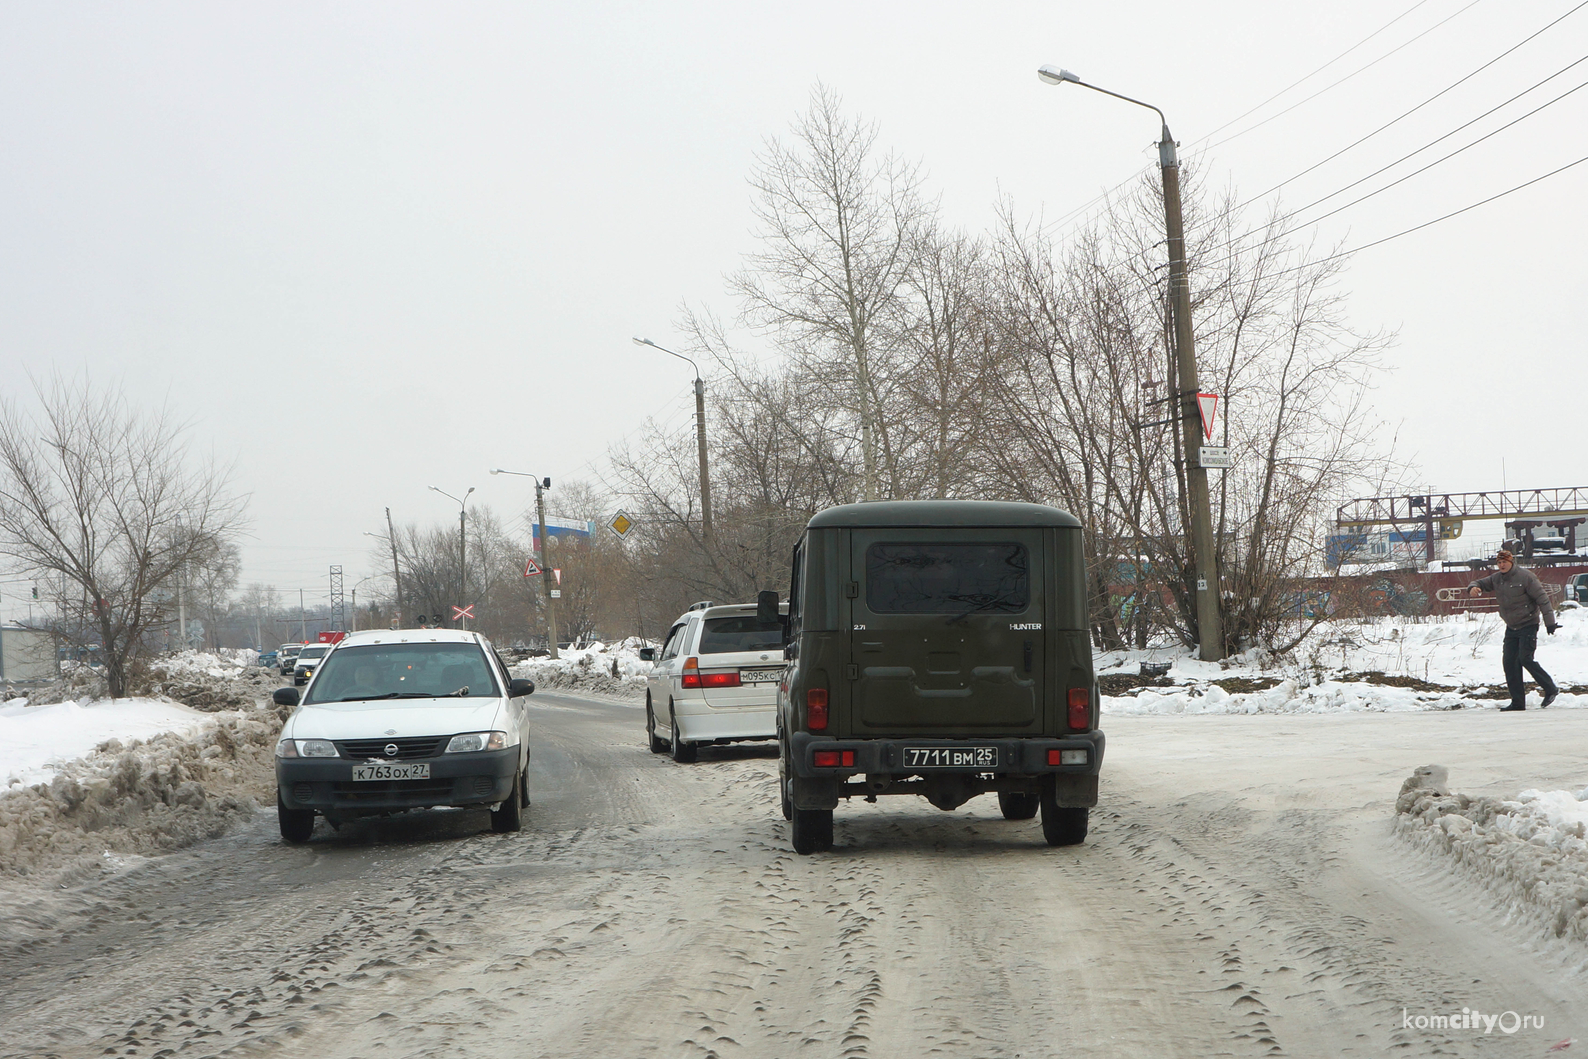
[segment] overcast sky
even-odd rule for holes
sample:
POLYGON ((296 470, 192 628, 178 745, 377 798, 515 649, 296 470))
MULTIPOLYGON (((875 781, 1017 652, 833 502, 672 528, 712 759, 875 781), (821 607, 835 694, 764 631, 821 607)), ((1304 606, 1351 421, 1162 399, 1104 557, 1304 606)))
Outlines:
MULTIPOLYGON (((195 442, 236 465, 236 486, 252 496, 242 578, 325 598, 327 566, 342 564, 348 585, 377 570, 368 553, 389 505, 398 523, 452 521, 458 509, 428 484, 517 516, 533 503, 528 480, 487 474, 494 465, 538 473, 560 481, 597 476, 608 448, 654 419, 685 423, 693 410, 688 366, 629 342, 635 334, 670 344, 683 302, 732 317, 722 278, 752 246, 747 174, 765 137, 783 135, 818 80, 840 93, 847 111, 878 123, 882 145, 919 162, 950 223, 984 231, 1002 194, 1024 213, 1057 222, 1155 163, 1156 116, 1077 86, 1046 87, 1034 73, 1046 61, 1163 108, 1183 151, 1212 183, 1253 197, 1296 175, 1457 81, 1579 5, 1577 1, 1288 2, 846 3, 107 4, 10 2, 0 8, 0 385, 11 396, 54 369, 123 384, 139 403, 169 402, 191 420, 195 442)), ((1440 492, 1585 485, 1583 342, 1588 162, 1497 201, 1355 255, 1341 281, 1357 328, 1400 333, 1375 402, 1431 488, 1440 492)), ((1320 222, 1318 245, 1360 247, 1523 184, 1584 156, 1588 88, 1397 187, 1320 222)), ((1588 11, 1580 11, 1378 136, 1277 191, 1293 207, 1338 190, 1588 55, 1588 11)), ((1587 61, 1428 152, 1307 214, 1310 218, 1481 136, 1588 80, 1587 61)))

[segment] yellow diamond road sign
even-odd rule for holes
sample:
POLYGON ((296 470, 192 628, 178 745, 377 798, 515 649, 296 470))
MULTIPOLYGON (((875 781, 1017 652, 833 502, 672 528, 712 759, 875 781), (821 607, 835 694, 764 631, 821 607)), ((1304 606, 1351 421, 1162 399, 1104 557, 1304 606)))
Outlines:
POLYGON ((634 522, 624 511, 619 511, 609 522, 609 527, 622 538, 635 526, 634 522))

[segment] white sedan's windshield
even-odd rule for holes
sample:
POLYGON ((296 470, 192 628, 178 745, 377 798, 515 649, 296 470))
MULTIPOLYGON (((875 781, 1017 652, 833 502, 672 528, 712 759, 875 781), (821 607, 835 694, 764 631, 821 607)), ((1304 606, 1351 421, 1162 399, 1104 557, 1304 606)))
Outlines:
POLYGON ((437 697, 478 698, 502 694, 490 665, 478 645, 467 643, 399 643, 339 648, 324 660, 303 702, 316 703, 392 698, 437 697))

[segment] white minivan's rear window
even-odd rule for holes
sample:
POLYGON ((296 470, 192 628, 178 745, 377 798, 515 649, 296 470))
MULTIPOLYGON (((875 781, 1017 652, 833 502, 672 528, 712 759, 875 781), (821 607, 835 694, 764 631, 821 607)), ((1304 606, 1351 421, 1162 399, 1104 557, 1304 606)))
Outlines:
POLYGON ((753 614, 738 616, 706 619, 698 650, 700 654, 708 654, 776 650, 781 651, 783 646, 783 630, 780 622, 762 623, 753 614))

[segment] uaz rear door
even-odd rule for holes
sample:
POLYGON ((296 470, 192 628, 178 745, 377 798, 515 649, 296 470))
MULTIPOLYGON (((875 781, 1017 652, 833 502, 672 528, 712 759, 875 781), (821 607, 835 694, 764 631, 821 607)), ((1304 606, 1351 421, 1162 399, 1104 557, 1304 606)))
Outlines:
POLYGON ((856 734, 1029 734, 1042 725, 1045 620, 1042 528, 979 528, 853 529, 847 594, 850 613, 852 716, 856 734))

